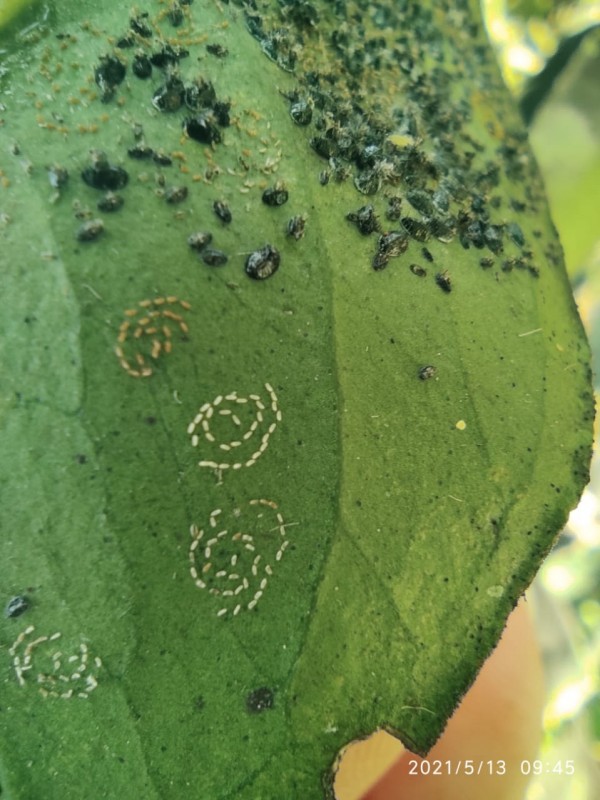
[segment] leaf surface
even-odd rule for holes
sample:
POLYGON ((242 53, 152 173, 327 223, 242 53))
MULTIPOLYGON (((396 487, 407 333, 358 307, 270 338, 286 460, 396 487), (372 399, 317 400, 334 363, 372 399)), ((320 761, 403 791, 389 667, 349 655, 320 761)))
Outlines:
POLYGON ((3 137, 10 149, 3 171, 3 336, 1 503, 3 595, 27 594, 31 608, 2 622, 4 669, 0 779, 8 797, 64 798, 74 784, 81 795, 98 797, 315 798, 330 795, 334 757, 346 742, 384 726, 421 754, 430 748, 501 633, 506 617, 534 574, 587 479, 592 414, 587 351, 532 155, 478 26, 475 5, 368 3, 196 3, 183 7, 181 24, 159 4, 129 15, 113 2, 54 10, 52 28, 10 56, 2 85, 3 137), (189 245, 190 235, 211 232, 210 247, 229 256, 223 266, 189 245), (115 211, 98 210, 98 204, 110 186, 125 202, 115 211), (102 759, 85 756, 99 740, 102 759), (151 77, 135 77, 146 65, 153 58, 151 77), (248 277, 257 265, 269 278, 248 277))

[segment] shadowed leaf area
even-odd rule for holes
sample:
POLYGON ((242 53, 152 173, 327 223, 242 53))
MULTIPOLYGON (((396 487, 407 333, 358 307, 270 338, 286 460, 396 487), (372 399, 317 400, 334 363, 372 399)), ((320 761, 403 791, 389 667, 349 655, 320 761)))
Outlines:
POLYGON ((344 744, 383 726, 418 753, 427 753, 497 640, 510 611, 536 571, 587 479, 593 413, 586 346, 525 132, 501 82, 474 3, 460 2, 146 2, 130 12, 120 3, 101 1, 51 6, 48 21, 1 41, 7 52, 2 79, 2 335, 0 501, 2 598, 17 598, 0 622, 2 677, 0 784, 10 799, 100 798, 315 799, 331 797, 335 756, 344 744))

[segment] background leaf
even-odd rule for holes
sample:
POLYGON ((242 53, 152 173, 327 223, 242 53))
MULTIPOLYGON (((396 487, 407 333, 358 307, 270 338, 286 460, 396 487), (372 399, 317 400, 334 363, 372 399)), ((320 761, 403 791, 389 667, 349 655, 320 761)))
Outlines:
POLYGON ((3 172, 3 338, 1 501, 3 595, 27 594, 27 615, 3 620, 2 787, 10 797, 66 797, 71 785, 91 796, 250 798, 317 797, 329 792, 334 756, 348 740, 385 726, 418 752, 427 752, 497 639, 510 610, 527 585, 586 480, 592 417, 587 348, 574 308, 532 157, 479 29, 474 5, 406 7, 390 3, 261 3, 256 10, 204 2, 182 7, 181 26, 158 5, 131 17, 106 1, 54 12, 53 31, 9 59, 3 85, 3 138, 10 146, 3 172), (212 145, 183 136, 182 123, 193 111, 156 109, 179 93, 175 69, 184 83, 227 103, 200 123, 212 145), (81 180, 82 170, 104 170, 97 149, 130 174, 120 211, 100 214, 96 204, 104 193, 81 180), (243 268, 249 254, 269 243, 280 252, 281 266, 268 280, 252 281, 243 268), (207 266, 186 240, 204 230, 230 259, 223 267, 207 266), (145 331, 157 321, 169 326, 173 352, 159 355, 145 331), (242 602, 208 593, 238 567, 242 602), (131 74, 138 53, 172 63, 142 80, 131 74), (357 225, 346 218, 371 203, 379 230, 362 236, 357 225), (272 208, 260 199, 279 180, 290 193, 286 204, 272 208), (107 85, 107 60, 127 64, 125 81, 107 85), (288 220, 301 214, 307 231, 298 241, 285 234, 288 220), (399 231, 405 253, 391 257, 383 233, 399 231), (223 451, 228 404, 238 445, 223 451), (298 126, 291 117, 305 101, 312 110, 311 123, 298 126), (141 158, 143 146, 170 158, 170 166, 141 158), (232 222, 219 220, 212 209, 217 200, 229 204, 232 222), (254 419, 257 433, 246 441, 238 433, 254 419), (66 671, 89 653, 79 678, 66 671), (403 222, 395 218, 392 197, 400 198, 403 222), (102 760, 85 754, 100 739, 102 760), (212 578, 219 557, 227 575, 212 578), (175 59, 168 45, 190 51, 175 59))

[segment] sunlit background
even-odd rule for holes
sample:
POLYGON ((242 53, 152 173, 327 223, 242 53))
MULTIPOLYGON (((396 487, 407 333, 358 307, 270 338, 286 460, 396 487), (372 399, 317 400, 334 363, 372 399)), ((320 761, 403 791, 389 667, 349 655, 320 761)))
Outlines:
MULTIPOLYGON (((571 282, 593 350, 596 397, 600 384, 600 134, 600 1, 567 2, 554 0, 483 0, 489 34, 495 46, 505 81, 520 103, 529 125, 531 142, 544 176, 553 216, 562 241, 571 282)), ((596 446, 591 483, 535 582, 532 600, 547 675, 548 695, 544 719, 544 736, 540 759, 549 762, 571 759, 575 762, 574 776, 552 774, 533 778, 526 800, 596 800, 600 795, 600 462, 596 446)))

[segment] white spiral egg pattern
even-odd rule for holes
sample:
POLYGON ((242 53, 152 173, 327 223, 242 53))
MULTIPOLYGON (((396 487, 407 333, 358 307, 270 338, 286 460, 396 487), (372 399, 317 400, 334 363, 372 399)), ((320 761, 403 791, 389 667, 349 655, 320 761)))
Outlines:
POLYGON ((12 658, 12 664, 18 684, 22 687, 36 686, 40 695, 45 698, 69 699, 74 698, 86 699, 98 687, 97 672, 102 668, 102 660, 98 657, 91 658, 87 643, 79 642, 76 652, 69 654, 62 651, 61 646, 62 633, 58 632, 48 635, 33 636, 35 629, 31 624, 19 634, 9 649, 9 654, 12 658))
POLYGON ((254 465, 267 449, 270 439, 282 417, 275 391, 269 383, 265 383, 266 397, 254 393, 244 397, 234 391, 226 395, 218 395, 211 401, 203 404, 187 429, 193 447, 199 448, 206 455, 198 462, 198 466, 215 470, 237 470, 254 465), (230 424, 233 433, 232 437, 216 429, 230 424))
POLYGON ((196 587, 206 592, 217 600, 216 616, 221 617, 236 616, 243 611, 252 611, 260 601, 277 566, 289 545, 286 529, 291 523, 285 523, 276 503, 266 499, 252 499, 244 506, 225 513, 220 509, 214 509, 209 516, 208 525, 202 528, 192 525, 190 529, 191 539, 189 551, 190 575, 196 587))

